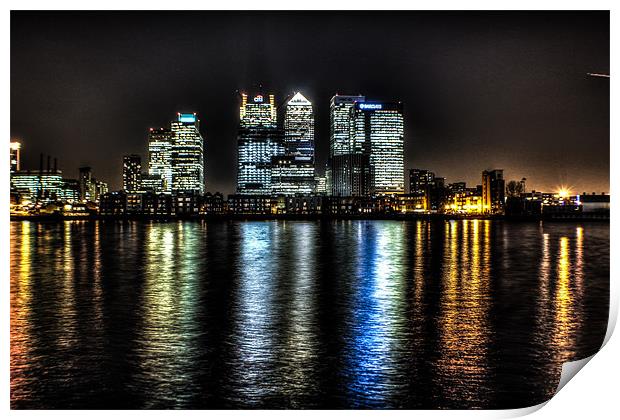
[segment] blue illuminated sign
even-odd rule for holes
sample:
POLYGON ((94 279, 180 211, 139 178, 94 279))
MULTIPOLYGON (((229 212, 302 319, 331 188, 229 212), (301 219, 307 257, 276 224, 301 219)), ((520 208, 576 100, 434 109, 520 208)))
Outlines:
POLYGON ((194 114, 186 114, 182 113, 178 115, 178 120, 179 122, 192 123, 196 122, 196 115, 194 114))
POLYGON ((262 103, 263 101, 263 97, 262 95, 258 95, 256 96, 255 96, 253 100, 254 100, 254 102, 262 103))
POLYGON ((382 109, 382 104, 364 103, 360 103, 359 106, 360 109, 365 110, 378 110, 382 109))

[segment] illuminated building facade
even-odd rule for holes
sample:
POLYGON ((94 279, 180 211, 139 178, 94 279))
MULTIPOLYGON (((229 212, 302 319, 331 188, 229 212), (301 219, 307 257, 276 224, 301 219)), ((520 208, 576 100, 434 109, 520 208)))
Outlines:
POLYGON ((461 214, 482 214, 483 212, 482 196, 475 193, 475 191, 465 190, 457 192, 450 195, 449 199, 444 204, 445 208, 444 213, 461 214))
POLYGON ((107 193, 108 193, 109 189, 108 184, 105 182, 96 180, 95 183, 95 201, 99 203, 101 196, 102 196, 107 193))
POLYGON ((332 173, 333 175, 332 163, 331 158, 329 158, 326 164, 325 171, 325 184, 326 194, 331 196, 333 192, 333 178, 332 173))
POLYGON ((80 200, 80 184, 78 179, 68 179, 64 178, 63 181, 64 199, 69 202, 76 202, 80 200))
POLYGON ((355 103, 365 102, 365 97, 360 95, 355 96, 349 95, 336 95, 331 98, 330 105, 330 157, 352 153, 352 149, 350 139, 350 125, 351 109, 355 103))
POLYGON ((315 191, 313 191, 317 194, 321 194, 322 195, 327 194, 327 186, 326 177, 324 176, 315 176, 315 191))
POLYGON ((123 158, 123 189, 126 193, 131 194, 137 193, 141 191, 141 160, 140 156, 135 154, 125 155, 123 158))
POLYGON ((336 95, 331 98, 329 109, 329 167, 327 174, 330 194, 337 196, 353 196, 366 195, 370 192, 366 176, 370 173, 368 153, 364 157, 359 155, 359 151, 355 152, 351 141, 351 110, 355 104, 367 100, 363 95, 336 95))
POLYGON ((409 190, 410 194, 420 196, 428 194, 429 189, 434 186, 435 178, 435 174, 431 171, 423 169, 409 169, 409 190))
POLYGON ((370 154, 370 194, 404 194, 405 190, 404 145, 404 127, 402 102, 357 102, 351 109, 351 147, 354 154, 370 154))
POLYGON ((311 194, 314 190, 314 115, 312 105, 299 91, 286 104, 284 120, 284 139, 285 155, 272 158, 272 193, 278 195, 311 194))
POLYGON ((467 189, 466 182, 453 182, 455 183, 451 183, 448 185, 448 189, 451 194, 463 193, 463 192, 467 191, 467 189))
POLYGON ((367 158, 354 157, 351 142, 351 110, 356 102, 365 102, 365 97, 360 95, 336 95, 331 98, 330 105, 330 153, 327 172, 328 194, 336 196, 344 196, 359 195, 365 193, 365 182, 359 179, 359 175, 369 172, 367 158), (358 175, 358 181, 353 188, 353 173, 358 175), (355 168, 351 166, 354 162, 358 164, 355 168))
POLYGON ((374 195, 381 194, 404 194, 404 127, 402 103, 398 102, 356 102, 351 109, 350 136, 351 151, 355 154, 369 155, 371 176, 370 183, 370 193, 374 195))
POLYGON ((79 167, 79 182, 80 200, 85 201, 94 201, 95 197, 95 180, 93 177, 91 167, 79 167))
POLYGON ((154 192, 171 193, 173 172, 172 167, 172 157, 173 135, 172 130, 165 128, 150 128, 148 136, 148 148, 149 152, 148 169, 148 176, 147 187, 152 188, 156 188, 154 192), (161 180, 159 182, 155 181, 157 177, 161 180))
POLYGON ((65 184, 60 170, 48 170, 44 172, 40 171, 22 170, 11 174, 11 184, 19 194, 22 200, 29 200, 33 202, 37 201, 39 202, 58 201, 64 199, 64 188, 65 184))
POLYGON ((505 194, 505 182, 503 176, 503 170, 499 169, 492 170, 486 170, 482 172, 482 209, 485 214, 501 214, 504 212, 505 194))
POLYGON ((272 158, 271 181, 272 194, 277 195, 294 195, 299 194, 308 195, 314 192, 314 165, 307 157, 303 156, 276 156, 272 158))
POLYGON ((162 193, 164 185, 164 179, 159 175, 151 175, 147 173, 142 173, 141 178, 141 191, 144 192, 162 193))
POLYGON ((274 94, 264 95, 259 93, 250 98, 247 94, 241 93, 240 120, 238 133, 237 166, 237 193, 254 195, 271 194, 272 159, 277 156, 285 155, 283 132, 277 126, 277 111, 274 94))
POLYGON ((21 143, 16 141, 10 143, 10 173, 18 172, 21 168, 21 143))
POLYGON ((202 194, 204 193, 204 170, 203 139, 199 131, 200 127, 200 122, 197 118, 195 113, 178 113, 176 121, 171 122, 172 142, 171 154, 172 176, 172 181, 171 192, 175 193, 184 192, 196 192, 202 194))
POLYGON ((285 139, 285 154, 291 156, 300 156, 309 157, 314 164, 315 147, 314 146, 314 115, 312 103, 305 98, 299 91, 286 104, 284 121, 285 139))

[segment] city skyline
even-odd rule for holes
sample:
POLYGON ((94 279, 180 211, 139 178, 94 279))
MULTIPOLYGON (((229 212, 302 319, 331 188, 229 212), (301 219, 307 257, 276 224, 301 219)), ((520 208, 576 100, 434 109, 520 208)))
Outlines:
POLYGON ((111 13, 12 13, 11 80, 11 137, 22 142, 23 167, 37 169, 39 153, 56 155, 65 175, 77 178, 77 167, 88 166, 114 190, 121 188, 122 156, 136 153, 147 159, 147 127, 156 127, 176 112, 197 112, 201 117, 201 132, 205 139, 205 190, 232 193, 235 188, 237 90, 261 83, 279 99, 299 90, 314 104, 317 173, 322 175, 329 153, 329 98, 337 93, 362 94, 375 100, 399 100, 405 104, 405 168, 426 168, 452 181, 478 182, 480 169, 504 168, 505 179, 527 178, 530 189, 552 191, 563 185, 582 191, 609 192, 609 79, 586 75, 609 72, 608 14, 602 13, 416 13, 374 13, 372 20, 382 37, 366 37, 359 47, 352 41, 372 16, 363 12, 340 13, 216 13, 205 14, 111 13), (134 70, 151 56, 152 49, 167 46, 175 39, 180 51, 170 51, 149 69, 134 70), (215 57, 220 51, 217 30, 228 24, 225 47, 239 49, 234 59, 222 55, 206 64, 203 57, 215 57), (317 24, 311 34, 293 32, 287 40, 281 34, 311 21, 317 24), (140 28, 169 23, 163 34, 138 34, 140 28), (105 24, 113 19, 119 30, 110 40, 103 36, 105 24), (84 40, 69 39, 77 21, 89 23, 82 28, 84 40), (182 53, 198 46, 206 52, 199 57, 180 58, 182 53), (397 51, 389 41, 406 35, 410 42, 397 51), (319 41, 337 36, 341 41, 337 49, 319 41), (307 37, 312 36, 326 51, 315 51, 307 37), (67 54, 84 54, 80 63, 67 59, 67 54), (349 59, 351 71, 343 72, 337 67, 349 59), (125 46, 114 42, 120 35, 130 40, 125 46), (38 66, 30 66, 30 57, 38 57, 38 66), (214 31, 199 30, 199 23, 214 31), (101 63, 102 56, 113 59, 101 63), (88 49, 93 42, 99 49, 88 49))

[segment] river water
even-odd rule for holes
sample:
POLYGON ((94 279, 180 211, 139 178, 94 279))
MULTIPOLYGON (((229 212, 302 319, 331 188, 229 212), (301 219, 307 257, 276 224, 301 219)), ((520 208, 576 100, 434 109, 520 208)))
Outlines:
POLYGON ((140 222, 122 221, 10 222, 11 288, 10 365, 11 408, 514 408, 534 405, 551 398, 557 386, 562 362, 590 356, 601 347, 607 324, 609 299, 609 223, 513 223, 483 220, 455 221, 221 221, 140 222))

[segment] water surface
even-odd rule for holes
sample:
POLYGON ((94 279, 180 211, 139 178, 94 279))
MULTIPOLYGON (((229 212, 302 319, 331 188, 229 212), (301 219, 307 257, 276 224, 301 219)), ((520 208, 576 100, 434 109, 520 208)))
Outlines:
POLYGON ((510 223, 499 221, 468 220, 447 222, 393 221, 124 222, 120 221, 11 222, 11 408, 514 408, 539 404, 552 396, 557 386, 562 362, 590 356, 601 346, 607 323, 609 296, 609 223, 510 223))

